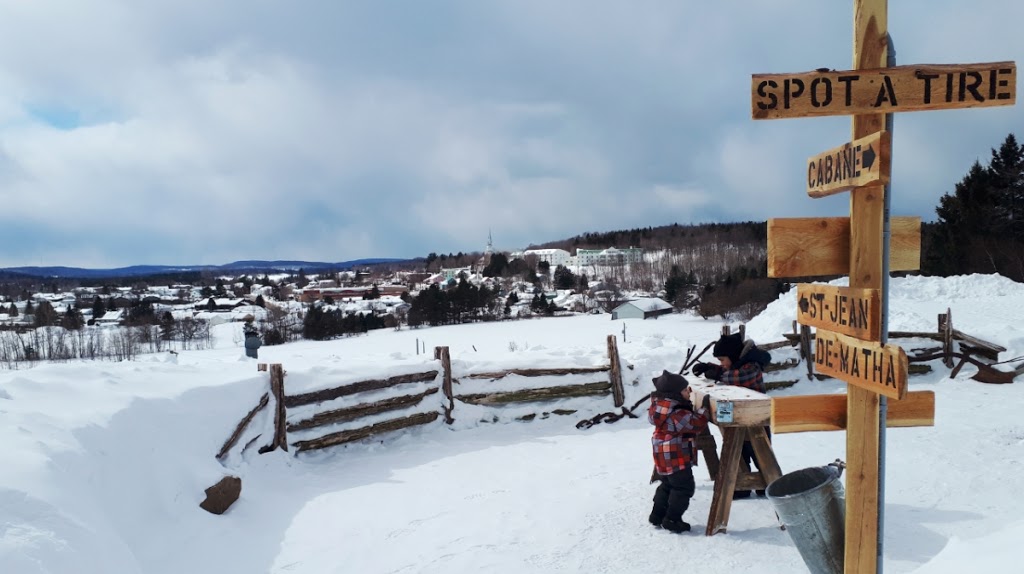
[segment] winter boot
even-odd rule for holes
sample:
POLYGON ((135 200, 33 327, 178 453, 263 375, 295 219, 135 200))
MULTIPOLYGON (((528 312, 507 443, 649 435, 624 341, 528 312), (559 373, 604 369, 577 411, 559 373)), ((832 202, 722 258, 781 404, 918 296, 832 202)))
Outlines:
POLYGON ((681 520, 676 520, 666 517, 661 523, 662 528, 674 533, 680 533, 690 531, 691 527, 689 523, 681 520))
POLYGON ((745 499, 751 497, 751 491, 747 490, 741 491, 734 491, 732 498, 735 500, 740 499, 745 499))

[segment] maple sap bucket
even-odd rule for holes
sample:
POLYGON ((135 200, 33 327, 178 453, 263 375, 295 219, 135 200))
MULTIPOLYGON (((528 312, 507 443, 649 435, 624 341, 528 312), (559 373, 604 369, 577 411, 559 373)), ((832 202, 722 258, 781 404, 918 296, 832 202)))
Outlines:
POLYGON ((845 490, 839 479, 843 468, 835 463, 826 466, 807 468, 786 474, 769 484, 766 490, 767 496, 790 535, 806 565, 813 574, 843 574, 844 560, 845 490))

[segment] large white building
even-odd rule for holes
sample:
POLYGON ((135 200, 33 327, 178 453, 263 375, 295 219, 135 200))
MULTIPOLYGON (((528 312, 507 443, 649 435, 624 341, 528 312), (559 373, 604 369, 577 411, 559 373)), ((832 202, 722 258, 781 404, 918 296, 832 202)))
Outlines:
POLYGON ((614 247, 610 247, 602 250, 598 249, 577 249, 576 264, 580 266, 591 265, 613 265, 627 263, 636 263, 642 261, 643 251, 641 248, 631 247, 622 249, 618 249, 614 247))
POLYGON ((527 256, 532 255, 537 257, 539 261, 547 261, 551 266, 564 265, 570 265, 572 258, 568 251, 561 249, 534 249, 522 252, 522 256, 527 256))

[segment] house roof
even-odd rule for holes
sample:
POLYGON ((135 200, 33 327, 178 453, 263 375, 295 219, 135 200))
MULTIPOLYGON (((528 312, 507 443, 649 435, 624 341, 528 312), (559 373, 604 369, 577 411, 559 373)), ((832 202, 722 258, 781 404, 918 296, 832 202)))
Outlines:
POLYGON ((672 305, 659 298, 637 298, 622 304, 625 305, 631 305, 645 312, 666 310, 672 308, 672 305))

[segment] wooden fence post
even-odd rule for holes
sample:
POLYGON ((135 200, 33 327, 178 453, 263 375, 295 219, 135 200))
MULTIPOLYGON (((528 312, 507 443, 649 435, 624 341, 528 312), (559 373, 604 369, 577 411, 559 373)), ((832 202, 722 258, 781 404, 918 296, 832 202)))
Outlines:
POLYGON ((951 317, 951 310, 947 308, 947 314, 939 314, 938 319, 938 329, 939 333, 942 338, 943 348, 943 363, 948 368, 953 367, 953 331, 951 317))
POLYGON ((435 359, 441 361, 443 374, 442 391, 449 404, 444 407, 445 422, 450 425, 455 421, 451 414, 454 407, 454 403, 450 355, 449 347, 435 347, 435 359))
POLYGON ((617 342, 614 335, 608 335, 607 339, 608 351, 610 362, 609 375, 613 393, 614 407, 621 407, 625 402, 620 360, 617 348, 617 342))
POLYGON ((269 450, 273 450, 279 447, 288 452, 287 436, 286 433, 286 414, 284 386, 284 373, 282 364, 272 364, 270 367, 270 380, 271 392, 274 396, 275 400, 274 433, 273 441, 269 450))
POLYGON ((809 326, 805 325, 800 325, 800 354, 805 358, 808 373, 807 376, 808 380, 813 380, 815 358, 814 357, 811 342, 811 330, 809 326))

